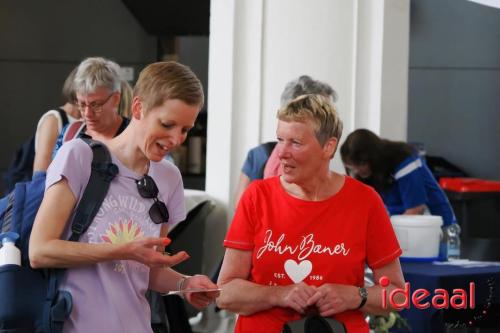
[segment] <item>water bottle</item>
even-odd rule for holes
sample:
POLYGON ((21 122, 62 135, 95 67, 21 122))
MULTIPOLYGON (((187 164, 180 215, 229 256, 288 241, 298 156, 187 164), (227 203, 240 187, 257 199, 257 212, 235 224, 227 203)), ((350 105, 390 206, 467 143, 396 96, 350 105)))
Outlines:
POLYGON ((16 265, 21 266, 21 256, 20 251, 15 245, 16 240, 20 237, 16 232, 6 232, 0 234, 0 242, 2 243, 2 247, 0 249, 0 266, 11 264, 12 265, 16 265))
POLYGON ((448 260, 454 260, 460 258, 460 233, 461 229, 457 223, 452 223, 446 227, 446 238, 447 252, 447 256, 448 260))

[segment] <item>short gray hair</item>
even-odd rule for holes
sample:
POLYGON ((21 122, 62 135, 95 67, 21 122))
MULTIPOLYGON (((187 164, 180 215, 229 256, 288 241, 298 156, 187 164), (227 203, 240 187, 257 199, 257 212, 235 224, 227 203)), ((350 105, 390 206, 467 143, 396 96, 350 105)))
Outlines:
POLYGON ((74 81, 74 90, 79 93, 86 94, 92 93, 101 88, 106 88, 113 92, 120 91, 121 85, 120 70, 120 66, 111 60, 100 57, 90 57, 82 61, 78 66, 74 81))
POLYGON ((337 99, 337 94, 333 88, 329 84, 316 80, 312 79, 311 76, 303 75, 293 80, 288 83, 287 84, 281 96, 281 106, 285 106, 289 102, 294 99, 302 95, 312 94, 316 94, 331 98, 332 102, 335 102, 337 99))

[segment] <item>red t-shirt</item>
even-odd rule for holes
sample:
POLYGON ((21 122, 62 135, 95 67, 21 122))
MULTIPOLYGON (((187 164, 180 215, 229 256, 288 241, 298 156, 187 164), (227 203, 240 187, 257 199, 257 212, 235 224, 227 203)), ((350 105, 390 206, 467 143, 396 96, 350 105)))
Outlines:
MULTIPOLYGON (((319 286, 325 283, 333 283, 363 286, 365 262, 373 269, 386 265, 402 254, 385 208, 381 199, 373 189, 349 177, 345 177, 345 184, 338 193, 323 201, 305 201, 289 195, 283 188, 278 176, 264 180, 254 181, 242 196, 224 243, 225 247, 253 251, 250 281, 263 285, 287 285, 303 281, 308 284, 319 286)), ((254 332, 273 333, 280 333, 283 325, 287 321, 300 318, 300 314, 289 308, 276 307, 247 316, 239 315, 235 332, 240 333, 254 332)), ((368 332, 368 328, 361 311, 348 311, 333 316, 345 324, 349 333, 368 332)))

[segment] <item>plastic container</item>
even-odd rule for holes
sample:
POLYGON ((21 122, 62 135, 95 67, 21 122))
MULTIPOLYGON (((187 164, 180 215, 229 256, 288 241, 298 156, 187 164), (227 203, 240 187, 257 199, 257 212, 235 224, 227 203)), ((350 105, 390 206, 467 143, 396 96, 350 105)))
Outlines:
POLYGON ((15 245, 16 240, 20 237, 16 232, 6 232, 0 234, 0 241, 2 245, 0 249, 0 266, 7 265, 16 265, 21 266, 21 256, 20 251, 15 245))
POLYGON ((485 180, 474 178, 440 178, 440 185, 444 190, 451 204, 462 231, 461 233, 462 239, 467 238, 474 238, 495 239, 500 240, 500 228, 497 227, 500 220, 500 181, 485 180))
POLYGON ((439 259, 440 242, 442 235, 442 231, 441 227, 443 223, 441 216, 425 215, 392 215, 391 221, 400 245, 403 251, 401 260, 412 261, 433 261, 439 259))

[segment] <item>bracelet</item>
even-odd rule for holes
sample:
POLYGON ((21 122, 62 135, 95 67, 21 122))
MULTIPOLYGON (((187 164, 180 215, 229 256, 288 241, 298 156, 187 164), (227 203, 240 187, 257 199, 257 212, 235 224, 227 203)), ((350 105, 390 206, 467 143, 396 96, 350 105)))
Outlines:
POLYGON ((192 276, 184 275, 177 281, 176 286, 176 290, 181 291, 183 288, 184 282, 190 277, 192 276))

